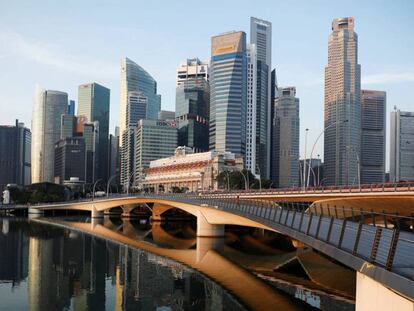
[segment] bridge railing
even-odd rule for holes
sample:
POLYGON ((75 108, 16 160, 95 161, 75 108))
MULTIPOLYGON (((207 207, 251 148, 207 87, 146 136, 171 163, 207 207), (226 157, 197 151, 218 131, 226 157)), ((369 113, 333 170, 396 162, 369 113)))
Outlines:
POLYGON ((340 219, 333 216, 328 216, 297 208, 282 208, 275 203, 258 200, 243 200, 233 197, 212 196, 208 197, 182 194, 177 195, 163 194, 155 197, 207 206, 231 212, 256 221, 263 224, 271 226, 277 225, 286 232, 294 231, 322 242, 326 243, 371 263, 410 279, 414 279, 414 233, 400 230, 400 226, 384 226, 365 224, 363 220, 353 221, 347 218, 340 219))
POLYGON ((238 190, 227 190, 203 191, 204 194, 214 194, 237 193, 241 195, 259 194, 272 195, 295 194, 300 194, 305 193, 309 194, 332 193, 358 193, 381 192, 403 192, 414 191, 414 182, 399 182, 397 183, 387 183, 367 184, 348 186, 321 186, 307 187, 305 190, 301 187, 279 188, 260 189, 238 190))

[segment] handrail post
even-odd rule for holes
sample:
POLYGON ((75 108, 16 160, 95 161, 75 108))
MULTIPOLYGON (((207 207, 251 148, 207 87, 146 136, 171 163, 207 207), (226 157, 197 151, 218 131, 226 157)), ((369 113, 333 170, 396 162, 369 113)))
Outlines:
POLYGON ((392 240, 391 241, 386 264, 386 269, 390 271, 392 268, 393 262, 395 255, 395 253, 399 237, 399 230, 398 228, 393 230, 392 240))

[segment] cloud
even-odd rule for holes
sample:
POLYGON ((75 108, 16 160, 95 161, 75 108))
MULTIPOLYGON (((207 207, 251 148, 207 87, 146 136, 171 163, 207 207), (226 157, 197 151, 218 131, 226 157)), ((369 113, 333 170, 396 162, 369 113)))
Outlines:
POLYGON ((70 54, 58 46, 48 43, 29 39, 18 33, 12 32, 0 32, 0 58, 17 58, 22 58, 39 64, 48 66, 72 73, 84 76, 99 76, 103 78, 113 78, 119 76, 119 69, 117 64, 108 63, 94 59, 86 59, 86 58, 70 54))
POLYGON ((378 84, 395 83, 414 82, 414 72, 402 72, 394 73, 388 72, 390 73, 383 73, 366 75, 362 77, 362 83, 367 84, 378 84))

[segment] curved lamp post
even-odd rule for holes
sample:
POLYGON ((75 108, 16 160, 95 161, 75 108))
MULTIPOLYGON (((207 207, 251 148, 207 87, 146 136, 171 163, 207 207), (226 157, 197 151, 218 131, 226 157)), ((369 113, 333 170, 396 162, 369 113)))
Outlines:
POLYGON ((96 180, 93 186, 92 201, 94 200, 95 194, 95 189, 96 185, 103 179, 99 179, 97 180, 96 180))
MULTIPOLYGON (((312 159, 313 153, 317 143, 322 135, 323 135, 326 130, 335 125, 339 123, 346 123, 350 121, 348 120, 345 120, 341 121, 337 121, 331 124, 325 128, 323 130, 318 136, 313 145, 310 156, 310 159, 312 159)), ((308 175, 307 185, 309 185, 310 168, 311 164, 310 162, 307 175, 308 175)), ((306 163, 306 158, 305 161, 306 163)), ((306 182, 305 183, 306 185, 306 182)))
POLYGON ((243 173, 243 172, 239 170, 235 170, 235 171, 240 173, 243 177, 245 182, 245 190, 248 190, 248 183, 246 177, 243 173))
POLYGON ((112 179, 113 179, 119 174, 114 174, 116 175, 111 176, 108 181, 107 184, 107 197, 109 197, 109 192, 110 186, 112 179))
POLYGON ((256 168, 258 169, 259 173, 259 187, 261 191, 262 188, 261 177, 261 173, 260 168, 256 163, 256 168))

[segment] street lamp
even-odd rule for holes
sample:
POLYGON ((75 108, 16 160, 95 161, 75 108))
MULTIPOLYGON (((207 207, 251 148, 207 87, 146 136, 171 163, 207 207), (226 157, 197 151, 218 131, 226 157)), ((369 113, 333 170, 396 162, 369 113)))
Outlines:
MULTIPOLYGON (((323 130, 318 136, 313 145, 310 156, 310 159, 312 159, 314 150, 316 146, 316 145, 320 138, 324 133, 326 130, 335 125, 339 123, 346 123, 350 121, 348 120, 343 120, 341 121, 337 121, 331 124, 325 128, 323 130)), ((310 167, 309 165, 308 174, 307 173, 309 179, 310 173, 310 167)), ((308 182, 309 184, 309 180, 308 178, 308 182)))
POLYGON ((235 171, 240 173, 243 177, 245 182, 245 190, 248 190, 248 183, 246 177, 243 172, 239 170, 235 170, 235 171))
MULTIPOLYGON (((358 170, 357 171, 358 185, 359 189, 361 189, 360 176, 360 161, 358 153, 353 147, 354 146, 346 146, 346 148, 354 152, 355 152, 356 157, 357 161, 358 170)), ((349 164, 349 159, 348 162, 349 164)))
POLYGON ((306 191, 306 157, 307 141, 307 137, 309 129, 307 128, 306 127, 305 138, 305 146, 304 155, 303 178, 303 190, 306 191))
POLYGON ((107 184, 107 197, 109 197, 109 190, 112 179, 113 179, 119 174, 114 174, 116 175, 111 176, 108 181, 107 184))
POLYGON ((103 179, 99 179, 97 180, 96 180, 93 186, 92 201, 94 201, 95 193, 95 189, 96 185, 103 179))
POLYGON ((131 180, 134 175, 134 171, 133 173, 132 171, 128 179, 127 188, 127 195, 129 195, 129 189, 131 180))
POLYGON ((256 168, 258 169, 259 175, 259 185, 260 191, 262 189, 261 178, 261 173, 260 168, 256 163, 256 168))

